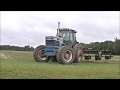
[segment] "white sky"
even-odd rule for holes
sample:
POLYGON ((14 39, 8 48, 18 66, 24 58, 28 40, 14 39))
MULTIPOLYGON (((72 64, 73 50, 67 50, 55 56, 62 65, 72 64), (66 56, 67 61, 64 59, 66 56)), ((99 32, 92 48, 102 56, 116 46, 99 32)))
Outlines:
POLYGON ((0 14, 1 20, 0 18, 1 32, 0 31, 1 38, 1 44, 4 45, 14 45, 23 46, 28 45, 36 47, 37 46, 42 44, 43 46, 45 43, 45 36, 55 36, 57 31, 56 29, 58 28, 58 21, 60 21, 60 27, 63 28, 69 28, 73 29, 77 31, 77 41, 84 43, 96 42, 96 41, 100 42, 108 40, 110 40, 114 41, 114 38, 119 38, 119 11, 0 11, 1 16, 0 14))

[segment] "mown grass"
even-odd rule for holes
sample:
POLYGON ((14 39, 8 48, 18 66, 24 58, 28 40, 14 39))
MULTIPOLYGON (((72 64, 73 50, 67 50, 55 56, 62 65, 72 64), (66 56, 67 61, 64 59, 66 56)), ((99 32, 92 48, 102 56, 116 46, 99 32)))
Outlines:
POLYGON ((120 63, 118 62, 94 62, 84 61, 80 63, 74 63, 70 65, 66 65, 60 64, 56 62, 51 62, 51 61, 47 63, 43 62, 35 62, 33 59, 32 52, 22 52, 4 51, 0 51, 3 53, 7 55, 9 55, 13 57, 14 58, 7 59, 1 58, 1 76, 0 78, 3 79, 117 79, 119 78, 120 80, 120 63))
POLYGON ((4 50, 0 50, 0 53, 4 54, 7 58, 8 56, 8 59, 12 59, 15 60, 13 59, 17 60, 15 59, 20 60, 24 60, 33 61, 33 52, 21 51, 12 51, 4 50), (9 56, 10 56, 10 57, 9 58, 9 56))

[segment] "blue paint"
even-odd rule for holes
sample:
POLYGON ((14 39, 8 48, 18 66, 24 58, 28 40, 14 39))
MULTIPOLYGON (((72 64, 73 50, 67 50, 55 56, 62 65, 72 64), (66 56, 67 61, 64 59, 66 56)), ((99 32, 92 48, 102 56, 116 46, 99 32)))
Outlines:
POLYGON ((45 51, 44 55, 47 56, 55 56, 57 51, 59 48, 59 46, 47 46, 45 47, 45 51))

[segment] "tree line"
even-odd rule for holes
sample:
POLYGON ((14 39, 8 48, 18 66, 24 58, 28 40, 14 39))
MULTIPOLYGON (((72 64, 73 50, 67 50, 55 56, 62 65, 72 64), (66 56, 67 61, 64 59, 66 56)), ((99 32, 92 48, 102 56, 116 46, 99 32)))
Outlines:
MULTIPOLYGON (((102 42, 92 42, 88 44, 83 43, 79 43, 85 48, 92 48, 96 50, 96 49, 103 50, 112 50, 112 54, 115 55, 120 55, 120 39, 117 39, 116 37, 115 41, 107 41, 109 40, 102 42)), ((4 45, 0 45, 0 50, 8 50, 21 51, 32 51, 35 49, 33 47, 28 45, 23 47, 16 46, 4 45)))
POLYGON ((82 48, 92 48, 96 50, 96 49, 103 50, 112 50, 112 54, 115 55, 120 55, 120 39, 115 38, 115 41, 109 41, 107 40, 103 42, 92 42, 88 44, 82 43, 80 44, 84 47, 82 48))
POLYGON ((17 46, 4 45, 0 45, 0 50, 7 50, 20 51, 33 51, 35 49, 31 46, 27 45, 23 47, 17 46))

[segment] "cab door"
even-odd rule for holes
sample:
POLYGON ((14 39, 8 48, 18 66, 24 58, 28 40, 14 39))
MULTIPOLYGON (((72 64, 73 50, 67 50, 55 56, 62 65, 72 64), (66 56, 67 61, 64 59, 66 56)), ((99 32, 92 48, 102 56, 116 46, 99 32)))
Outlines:
POLYGON ((75 45, 74 44, 78 41, 76 41, 76 36, 74 32, 72 30, 70 33, 70 45, 71 47, 75 45))

